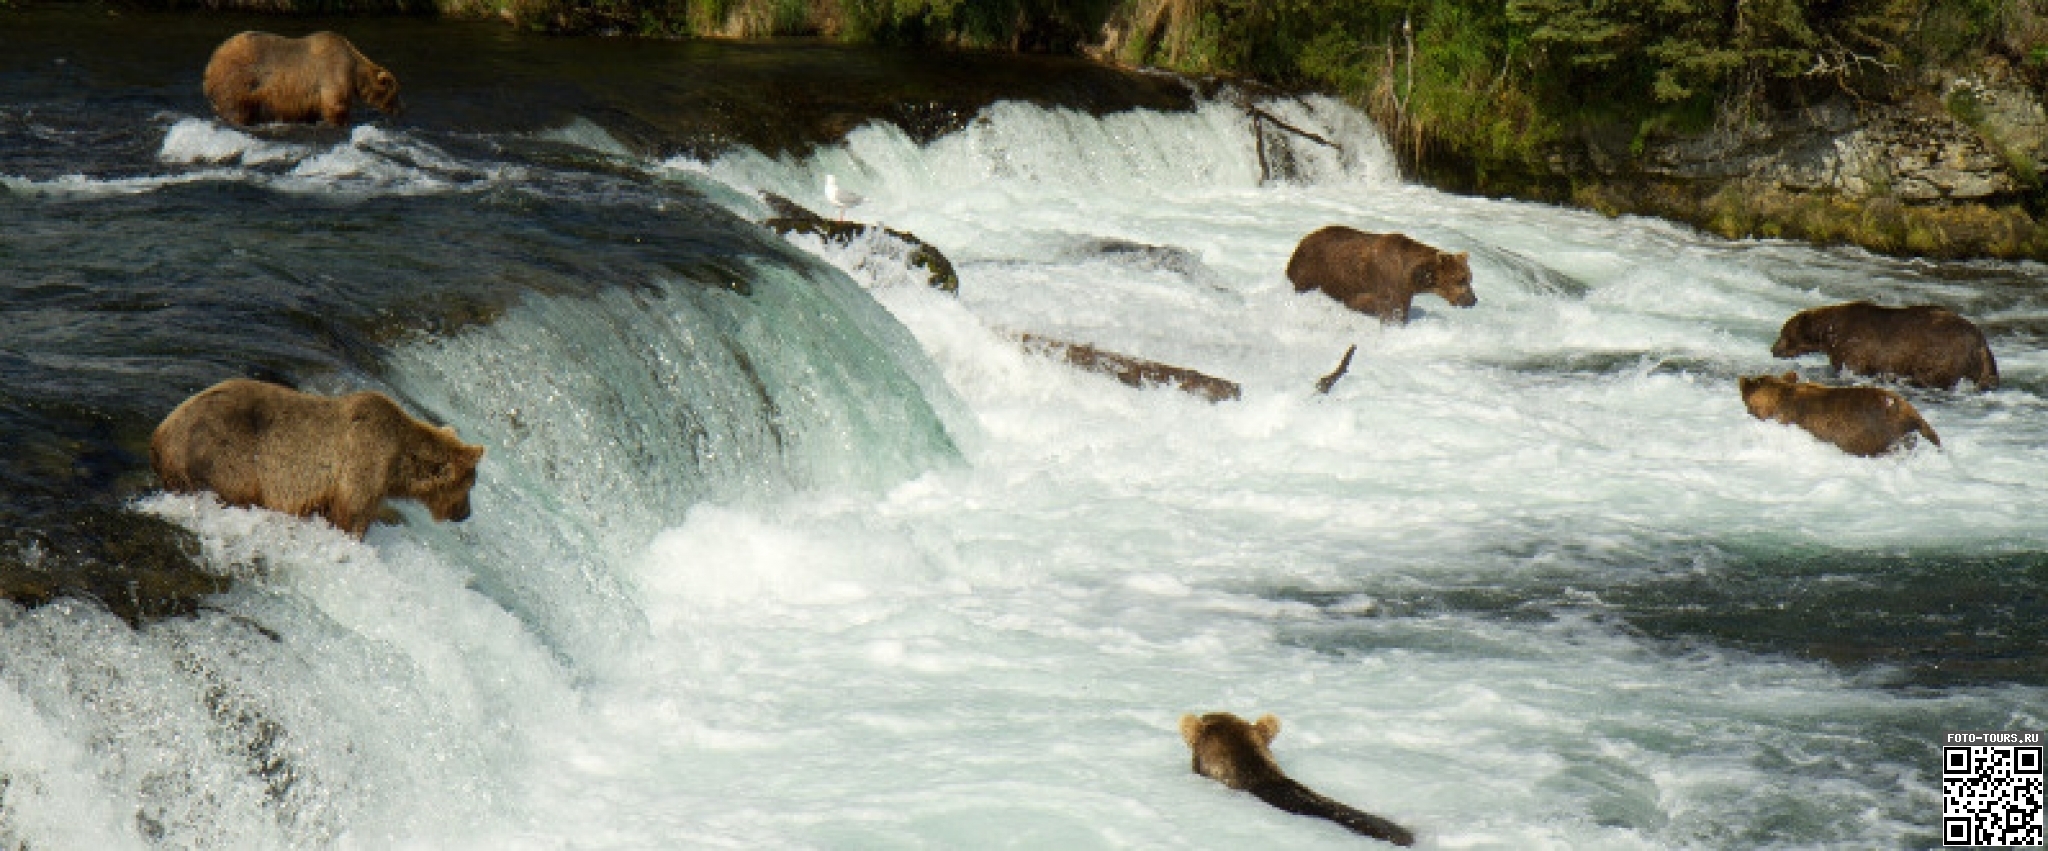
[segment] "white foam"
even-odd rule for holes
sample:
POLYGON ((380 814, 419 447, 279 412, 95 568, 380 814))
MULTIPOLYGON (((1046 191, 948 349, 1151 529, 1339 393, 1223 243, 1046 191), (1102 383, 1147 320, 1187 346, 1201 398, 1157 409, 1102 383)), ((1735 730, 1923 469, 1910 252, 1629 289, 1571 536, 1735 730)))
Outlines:
POLYGON ((157 158, 164 163, 183 164, 208 163, 254 166, 280 162, 296 162, 311 154, 314 149, 305 145, 271 142, 212 121, 195 118, 184 118, 175 123, 167 132, 157 158))
POLYGON ((563 127, 539 132, 533 135, 538 138, 583 148, 596 153, 623 160, 634 160, 638 157, 614 136, 598 125, 586 118, 579 116, 563 127))
MULTIPOLYGON (((960 267, 957 297, 912 284, 880 245, 807 243, 865 287, 796 270, 757 270, 756 292, 532 299, 489 325, 395 351, 388 380, 489 445, 469 523, 379 527, 362 543, 315 524, 173 496, 143 506, 198 533, 208 565, 246 580, 224 609, 280 633, 200 654, 296 736, 311 831, 275 827, 258 788, 192 741, 146 752, 197 777, 187 838, 482 847, 1357 847, 1343 829, 1280 812, 1192 774, 1175 723, 1182 712, 1278 713, 1286 724, 1274 751, 1298 780, 1415 828, 1426 846, 1523 848, 1888 847, 1931 842, 1932 763, 1894 739, 1962 717, 2042 725, 2040 689, 1990 686, 1925 695, 1883 689, 1819 662, 1655 642, 1606 620, 1602 590, 1644 571, 1717 572, 1735 545, 1850 552, 2035 552, 2048 408, 2025 386, 1923 405, 1945 446, 1862 460, 1742 410, 1735 376, 1786 367, 1767 353, 1779 317, 1825 296, 1943 286, 1864 257, 1710 239, 1674 225, 1438 194, 1392 183, 1383 159, 1301 143, 1297 180, 1259 184, 1249 121, 1234 107, 1102 118, 1006 104, 930 146, 877 126, 801 160, 732 154, 692 174, 807 201, 830 170, 870 198, 863 212, 938 244, 960 267), (1391 328, 1290 287, 1280 271, 1299 236, 1330 222, 1398 231, 1472 255, 1479 306, 1458 310, 1425 295, 1410 326, 1391 328), (1011 332, 1044 333, 1239 380, 1243 399, 1215 405, 1168 389, 1136 389, 1021 349, 1011 332), (1532 572, 1562 578, 1585 613, 1397 606, 1455 586, 1513 592, 1532 572), (748 422, 685 422, 678 410, 736 411, 769 392, 788 428, 778 439, 748 422), (1119 239, 1200 264, 1126 263, 1085 247, 1119 239), (735 381, 718 352, 741 340, 762 390, 735 381), (965 463, 905 435, 944 422, 965 463), (1351 343, 1358 358, 1329 395, 1310 389, 1351 343)), ((96 737, 139 747, 211 724, 198 718, 113 737, 132 718, 192 711, 204 700, 135 697, 133 713, 76 725, 0 688, 0 722, 31 715, 21 742, 56 741, 39 763, 0 740, 0 764, 48 778, 23 817, 44 838, 75 814, 83 835, 133 842, 134 789, 76 766, 122 764, 96 737)), ((1355 113, 1312 102, 1274 107, 1285 119, 1365 153, 1378 144, 1355 113)), ((197 690, 172 661, 82 638, 82 655, 129 653, 150 686, 197 690)), ((390 142, 371 135, 332 155, 341 161, 390 142)))

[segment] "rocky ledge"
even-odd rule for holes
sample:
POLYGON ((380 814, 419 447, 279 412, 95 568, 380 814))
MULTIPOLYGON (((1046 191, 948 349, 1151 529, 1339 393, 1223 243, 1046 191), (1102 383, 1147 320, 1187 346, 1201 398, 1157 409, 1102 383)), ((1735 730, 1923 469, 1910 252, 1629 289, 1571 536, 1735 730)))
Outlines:
POLYGON ((1956 258, 1979 257, 2048 259, 2048 193, 2042 182, 2048 167, 2048 116, 2042 91, 1997 59, 1968 73, 1928 72, 1914 97, 1892 103, 1862 102, 1843 93, 1801 106, 1759 113, 1694 134, 1635 136, 1622 132, 1588 132, 1553 151, 1533 182, 1568 188, 1568 201, 1612 214, 1648 214, 1685 221, 1728 237, 1778 237, 1860 245, 1880 252, 1956 258))

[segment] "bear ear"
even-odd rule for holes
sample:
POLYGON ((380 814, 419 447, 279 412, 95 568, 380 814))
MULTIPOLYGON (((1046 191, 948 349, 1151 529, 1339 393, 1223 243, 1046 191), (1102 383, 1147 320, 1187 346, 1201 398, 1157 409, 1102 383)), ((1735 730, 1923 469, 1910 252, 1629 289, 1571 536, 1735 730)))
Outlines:
POLYGON ((1193 714, 1184 714, 1180 721, 1180 729, 1186 743, 1191 746, 1195 745, 1203 729, 1203 725, 1199 718, 1193 714))
POLYGON ((1275 715, 1268 713, 1258 718, 1253 725, 1263 743, 1269 743, 1275 739, 1280 731, 1280 721, 1275 715))
POLYGON ((1781 376, 1785 382, 1789 384, 1794 384, 1798 383, 1799 378, 1796 371, 1788 371, 1781 376))
POLYGON ((452 457, 456 460, 473 466, 480 460, 484 453, 484 447, 462 441, 453 427, 444 425, 436 428, 446 439, 446 443, 452 447, 452 457))
POLYGON ((1470 253, 1461 251, 1454 254, 1453 258, 1460 261, 1464 261, 1468 259, 1470 253))

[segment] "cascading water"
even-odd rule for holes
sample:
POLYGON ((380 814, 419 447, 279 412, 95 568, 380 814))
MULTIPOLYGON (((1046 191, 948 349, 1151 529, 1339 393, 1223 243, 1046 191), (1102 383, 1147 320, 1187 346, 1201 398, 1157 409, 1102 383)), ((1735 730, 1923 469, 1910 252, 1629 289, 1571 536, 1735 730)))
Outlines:
MULTIPOLYGON (((193 532, 201 564, 236 581, 197 614, 131 629, 87 602, 0 608, 0 847, 1333 847, 1356 846, 1341 828, 1284 814, 1190 774, 1175 724, 1183 711, 1281 715, 1280 761, 1323 793, 1398 820, 1438 847, 1909 847, 1932 843, 1940 804, 1933 738, 1945 729, 2040 729, 2048 718, 2040 587, 2048 573, 2035 484, 2048 478, 2048 302, 2039 265, 1922 263, 1782 244, 1721 242, 1668 224, 1446 195, 1402 183, 1367 120, 1338 102, 1309 97, 1261 107, 1336 147, 1254 121, 1234 104, 1104 115, 1004 102, 929 143, 877 122, 811 153, 641 159, 587 120, 544 133, 484 137, 360 128, 343 140, 271 141, 174 116, 145 175, 8 175, 4 215, 120 217, 123 192, 161 205, 159 237, 221 232, 256 253, 225 213, 179 218, 219 197, 363 229, 355 247, 317 240, 258 256, 297 318, 236 348, 257 360, 307 338, 284 362, 317 390, 377 385, 488 448, 468 523, 434 525, 414 506, 358 543, 320 524, 156 494, 131 509, 193 532), (1778 322, 1798 308, 1857 297, 1948 303, 1989 331, 2005 380, 1996 393, 1909 391, 1944 444, 1863 460, 1746 414, 1733 388, 1739 374, 1824 367, 1768 356, 1778 322), (1391 328, 1291 288, 1280 272, 1300 235, 1339 222, 1470 252, 1480 304, 1459 310, 1425 296, 1411 325, 1391 328), (868 197, 853 217, 913 232, 948 253, 962 273, 958 297, 927 289, 884 238, 778 241, 750 224, 768 190, 820 209, 825 174, 868 197), (1243 384, 1241 401, 1215 405, 1165 389, 1137 390, 1023 350, 1011 334, 1038 333, 1206 371, 1243 384), (1310 389, 1352 343, 1358 359, 1328 396, 1310 389), (397 321, 429 307, 464 321, 397 321)), ((196 278, 241 261, 211 254, 179 268, 196 278)))

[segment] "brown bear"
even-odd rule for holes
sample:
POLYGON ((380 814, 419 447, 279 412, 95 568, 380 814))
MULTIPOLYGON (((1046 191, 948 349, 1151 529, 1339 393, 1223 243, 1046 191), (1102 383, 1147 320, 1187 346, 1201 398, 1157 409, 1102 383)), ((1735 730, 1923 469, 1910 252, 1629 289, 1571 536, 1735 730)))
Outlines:
POLYGON ((215 50, 204 72, 203 91, 219 116, 233 125, 244 126, 271 122, 304 123, 322 121, 335 126, 348 126, 352 104, 360 100, 390 115, 399 111, 398 84, 393 74, 367 58, 342 36, 331 32, 317 32, 302 38, 290 38, 251 30, 230 37, 215 50))
POLYGON ((1866 300, 1801 311, 1785 322, 1771 352, 1777 357, 1788 358, 1811 352, 1826 352, 1833 368, 1866 375, 1896 377, 1927 388, 1951 389, 1967 377, 1981 390, 1995 389, 1999 382, 1996 364, 1983 334, 1972 322, 1940 306, 1881 307, 1866 300))
POLYGON ((1189 713, 1180 720, 1181 733, 1192 752, 1193 771, 1231 788, 1248 791, 1266 803, 1287 812, 1331 820, 1358 834, 1409 847, 1415 842, 1412 832, 1382 817, 1366 813, 1320 795, 1288 777, 1277 764, 1268 747, 1280 730, 1278 718, 1268 713, 1251 724, 1230 713, 1212 713, 1198 717, 1189 713))
POLYGON ((431 426, 412 417, 383 393, 361 392, 330 398, 249 379, 231 379, 199 393, 177 406, 155 430, 151 443, 151 463, 164 488, 185 494, 209 489, 230 505, 266 508, 303 517, 318 515, 357 538, 362 538, 386 498, 410 498, 425 504, 435 520, 465 520, 470 514, 469 496, 484 448, 460 441, 452 428, 431 426))
POLYGON ((1433 292, 1455 307, 1470 307, 1476 303, 1467 253, 1447 253, 1397 233, 1373 234, 1334 224, 1311 233, 1300 242, 1290 258, 1285 272, 1297 293, 1318 289, 1354 310, 1379 317, 1384 324, 1406 324, 1413 295, 1433 292))
POLYGON ((1759 375, 1739 378, 1739 390, 1749 412, 1757 418, 1796 425, 1850 453, 1861 456, 1877 456, 1910 442, 1915 432, 1940 447, 1940 437, 1909 402, 1893 390, 1873 387, 1836 387, 1800 382, 1796 373, 1789 372, 1781 376, 1759 375))

